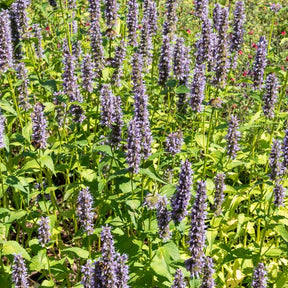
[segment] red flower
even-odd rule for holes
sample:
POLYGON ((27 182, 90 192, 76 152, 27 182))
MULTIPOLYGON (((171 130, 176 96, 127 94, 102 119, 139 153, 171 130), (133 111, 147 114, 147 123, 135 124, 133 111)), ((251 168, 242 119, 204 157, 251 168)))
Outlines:
POLYGON ((49 31, 50 29, 48 25, 46 28, 46 31, 49 31))
POLYGON ((244 53, 240 50, 239 53, 241 55, 244 53))
POLYGON ((286 32, 284 31, 281 32, 282 35, 286 35, 286 32))
POLYGON ((253 35, 253 31, 251 29, 248 33, 249 35, 253 35))
POLYGON ((254 58, 249 54, 248 57, 250 59, 254 58))
POLYGON ((88 22, 87 21, 86 26, 90 26, 90 23, 88 22))
POLYGON ((258 48, 256 44, 254 42, 252 45, 253 48, 257 49, 258 48))
POLYGON ((234 78, 229 79, 233 82, 234 82, 234 78))
POLYGON ((245 76, 249 73, 245 70, 242 75, 245 77, 245 76))
POLYGON ((286 61, 288 61, 288 57, 287 55, 286 61))
POLYGON ((285 70, 283 66, 282 65, 281 68, 284 72, 285 70))
POLYGON ((187 33, 190 34, 191 34, 191 31, 188 29, 186 29, 187 33))

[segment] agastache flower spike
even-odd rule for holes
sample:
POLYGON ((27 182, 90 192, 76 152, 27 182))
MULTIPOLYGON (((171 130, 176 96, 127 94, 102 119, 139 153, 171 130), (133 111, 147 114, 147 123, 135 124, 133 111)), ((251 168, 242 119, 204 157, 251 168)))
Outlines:
POLYGON ((266 80, 265 94, 263 96, 263 111, 265 116, 271 118, 275 117, 274 116, 274 107, 276 103, 277 99, 278 82, 277 77, 273 74, 269 74, 266 80))
POLYGON ((187 69, 186 65, 187 60, 186 56, 187 56, 186 52, 186 48, 184 44, 184 39, 182 38, 178 38, 175 45, 173 53, 173 68, 174 74, 177 80, 181 81, 185 81, 187 78, 187 69))
POLYGON ((259 263, 257 267, 254 271, 252 284, 252 288, 266 288, 267 286, 267 276, 266 278, 267 273, 265 269, 265 267, 263 263, 259 263))
POLYGON ((228 60, 227 62, 228 56, 228 36, 227 32, 228 28, 228 17, 229 13, 227 7, 226 7, 222 9, 219 21, 219 27, 217 39, 216 56, 216 64, 214 67, 215 73, 214 84, 217 86, 223 86, 225 83, 227 68, 228 60))
POLYGON ((170 211, 169 213, 167 206, 168 204, 167 197, 165 196, 159 196, 159 200, 158 200, 156 208, 157 212, 157 218, 159 234, 160 238, 161 238, 165 241, 169 239, 170 239, 171 234, 169 230, 169 223, 171 219, 170 211))
POLYGON ((88 260, 85 265, 84 264, 81 268, 81 271, 83 274, 82 278, 81 283, 84 287, 82 288, 88 288, 95 287, 94 284, 94 270, 92 265, 91 260, 88 260))
POLYGON ((5 147, 4 142, 4 136, 5 128, 4 124, 5 120, 5 117, 0 114, 0 149, 5 147))
POLYGON ((41 217, 41 220, 39 222, 39 227, 38 231, 39 237, 39 241, 43 248, 44 246, 45 248, 45 244, 49 243, 51 234, 50 231, 50 226, 49 224, 50 222, 48 217, 41 217))
POLYGON ((213 277, 214 270, 213 267, 213 262, 212 258, 208 257, 205 257, 205 261, 203 269, 203 275, 202 282, 200 288, 214 288, 216 287, 215 284, 213 277))
POLYGON ((206 237, 205 232, 206 228, 205 223, 206 216, 207 214, 206 210, 207 204, 205 203, 206 197, 206 184, 204 181, 200 181, 197 185, 196 197, 191 211, 191 226, 189 234, 190 241, 189 242, 189 249, 191 253, 191 257, 185 262, 187 270, 191 272, 191 277, 198 277, 201 272, 205 262, 205 256, 203 251, 205 244, 206 237))
POLYGON ((114 69, 115 67, 115 69, 111 78, 111 85, 114 85, 118 87, 120 86, 120 77, 122 76, 123 70, 123 61, 125 57, 126 51, 125 43, 124 40, 121 40, 120 45, 116 48, 115 53, 115 57, 112 59, 111 64, 114 69))
POLYGON ((152 52, 151 54, 152 46, 152 40, 149 31, 149 20, 148 15, 144 14, 142 21, 142 25, 140 43, 140 52, 142 55, 143 67, 145 67, 149 66, 152 60, 152 52))
POLYGON ((221 173, 217 174, 214 181, 215 183, 215 189, 214 200, 214 204, 212 208, 215 214, 215 215, 219 215, 222 212, 221 207, 222 204, 224 199, 224 194, 223 192, 225 188, 224 179, 225 179, 225 175, 221 173))
POLYGON ((10 25, 11 25, 10 21, 10 17, 8 11, 9 10, 2 10, 0 13, 0 70, 2 70, 5 72, 8 67, 12 67, 13 65, 13 49, 11 35, 11 30, 10 25))
POLYGON ((31 116, 33 124, 32 128, 33 130, 32 136, 33 140, 33 143, 34 147, 39 148, 43 148, 45 149, 47 145, 47 121, 44 115, 42 103, 41 105, 38 101, 34 107, 34 110, 32 114, 31 112, 31 116))
POLYGON ((94 64, 91 59, 91 55, 90 54, 86 54, 83 59, 82 64, 82 85, 85 90, 90 93, 92 93, 93 89, 93 83, 94 73, 93 68, 94 70, 94 64))
POLYGON ((104 0, 105 8, 105 12, 106 24, 108 29, 113 29, 116 24, 117 18, 118 17, 117 10, 117 1, 115 0, 104 0))
POLYGON ((287 173, 288 163, 288 129, 285 130, 285 135, 283 141, 282 149, 283 163, 282 161, 283 171, 285 173, 287 173))
POLYGON ((90 287, 97 288, 104 288, 102 281, 102 270, 103 266, 100 258, 99 260, 95 261, 94 264, 94 271, 92 286, 86 287, 88 288, 92 288, 90 287))
POLYGON ((143 82, 142 67, 143 63, 142 62, 142 54, 136 52, 133 54, 132 63, 132 72, 131 77, 133 89, 133 93, 139 93, 145 89, 143 82))
POLYGON ((177 1, 173 0, 166 0, 166 19, 163 25, 163 36, 166 36, 174 31, 176 26, 177 20, 178 20, 177 17, 176 13, 177 1))
POLYGON ((12 268, 12 281, 15 285, 15 288, 29 288, 27 270, 24 259, 23 258, 20 254, 14 254, 14 258, 12 268))
POLYGON ((273 191, 274 195, 274 202, 275 206, 280 207, 280 206, 284 206, 284 203, 283 203, 285 195, 286 190, 281 184, 279 180, 276 180, 276 183, 273 191))
POLYGON ((141 160, 141 139, 140 132, 135 119, 132 119, 129 124, 128 132, 127 147, 127 152, 126 159, 129 166, 130 171, 135 174, 139 173, 139 168, 141 160))
POLYGON ((102 126, 111 127, 111 126, 115 119, 115 108, 116 110, 115 103, 115 97, 112 92, 108 84, 104 84, 101 89, 100 91, 101 107, 101 124, 102 126))
POLYGON ((152 36, 156 35, 158 29, 157 22, 158 17, 157 12, 156 2, 153 0, 148 0, 148 5, 147 9, 148 13, 149 31, 150 35, 152 36))
POLYGON ((177 185, 177 190, 176 194, 172 197, 171 201, 172 213, 172 219, 173 219, 175 223, 179 223, 184 219, 188 212, 187 211, 187 207, 188 207, 191 195, 192 177, 193 172, 191 168, 191 165, 187 159, 186 159, 184 163, 182 163, 181 171, 179 177, 179 185, 177 185))
POLYGON ((265 70, 267 59, 266 61, 267 49, 267 41, 265 37, 266 36, 261 36, 259 41, 257 45, 257 50, 253 67, 253 78, 254 88, 260 88, 262 87, 264 72, 264 68, 265 70))
POLYGON ((102 253, 101 263, 102 265, 101 269, 102 283, 103 287, 108 288, 113 288, 117 287, 117 262, 115 261, 116 251, 115 253, 114 241, 111 234, 111 228, 107 226, 103 226, 102 229, 100 239, 101 237, 102 247, 101 251, 102 253))
POLYGON ((117 287, 122 288, 127 288, 129 287, 127 283, 128 283, 129 278, 129 274, 128 265, 124 264, 127 262, 128 258, 128 257, 126 254, 120 255, 118 252, 116 256, 117 266, 117 287))
POLYGON ((79 192, 79 195, 77 201, 77 209, 76 211, 79 218, 79 221, 81 226, 85 232, 89 235, 93 234, 93 221, 95 213, 93 211, 93 206, 92 208, 93 203, 93 199, 91 195, 88 187, 86 187, 79 192))
POLYGON ((194 1, 195 5, 196 16, 200 17, 202 19, 206 19, 208 16, 208 0, 196 0, 194 1))
POLYGON ((238 142, 241 135, 239 131, 238 130, 239 125, 238 120, 236 116, 232 115, 230 120, 229 125, 228 132, 225 138, 226 138, 227 142, 227 154, 230 158, 235 159, 237 156, 237 151, 241 150, 240 149, 238 142))
POLYGON ((242 1, 237 1, 235 6, 234 15, 233 31, 231 41, 230 50, 232 53, 235 52, 239 52, 241 48, 243 42, 244 28, 243 29, 245 19, 244 8, 244 2, 242 1))
POLYGON ((203 110, 203 106, 202 103, 205 97, 205 93, 204 95, 206 82, 205 73, 205 64, 200 64, 202 65, 196 65, 194 72, 192 85, 191 88, 191 93, 190 104, 192 108, 193 111, 201 112, 203 110))
POLYGON ((36 56, 37 54, 38 59, 43 59, 43 55, 42 40, 42 36, 41 29, 39 25, 40 24, 35 24, 33 25, 34 29, 35 37, 36 37, 38 42, 37 43, 36 45, 35 43, 36 56))
POLYGON ((180 152, 182 144, 183 144, 183 133, 180 131, 172 133, 170 133, 167 137, 165 142, 166 150, 167 152, 173 154, 171 155, 175 155, 180 152))
POLYGON ((171 287, 172 288, 186 288, 186 284, 185 282, 183 273, 181 269, 177 269, 175 273, 173 284, 171 287))
POLYGON ((271 171, 270 175, 269 175, 271 180, 276 180, 279 175, 280 177, 282 170, 280 159, 281 149, 281 144, 280 140, 273 140, 273 142, 269 160, 271 171))
POLYGON ((159 70, 159 77, 158 81, 159 85, 164 86, 165 84, 168 80, 169 75, 171 66, 170 63, 171 54, 170 39, 168 36, 163 36, 163 43, 161 49, 160 55, 158 68, 159 70))
POLYGON ((28 96, 28 86, 29 82, 27 74, 27 71, 23 62, 20 62, 17 66, 16 68, 17 72, 17 78, 21 81, 22 81, 18 88, 17 88, 19 92, 19 106, 25 110, 26 111, 31 107, 28 96))
POLYGON ((128 31, 129 45, 133 46, 137 46, 137 39, 138 21, 138 8, 139 6, 137 0, 129 0, 128 5, 128 9, 127 20, 126 20, 128 31))
POLYGON ((221 15, 221 13, 222 9, 220 4, 218 3, 216 3, 213 10, 213 25, 216 31, 217 30, 218 32, 219 28, 219 24, 221 20, 220 21, 221 15))

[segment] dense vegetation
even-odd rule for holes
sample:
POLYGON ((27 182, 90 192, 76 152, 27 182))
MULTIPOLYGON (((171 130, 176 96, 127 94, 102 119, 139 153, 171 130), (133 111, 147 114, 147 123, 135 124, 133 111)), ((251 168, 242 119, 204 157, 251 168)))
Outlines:
POLYGON ((266 1, 204 1, 104 0, 34 0, 1 1, 0 24, 0 185, 0 287, 120 287, 255 287, 288 287, 288 215, 286 194, 288 165, 287 93, 288 29, 288 10, 284 0, 277 3, 266 1))

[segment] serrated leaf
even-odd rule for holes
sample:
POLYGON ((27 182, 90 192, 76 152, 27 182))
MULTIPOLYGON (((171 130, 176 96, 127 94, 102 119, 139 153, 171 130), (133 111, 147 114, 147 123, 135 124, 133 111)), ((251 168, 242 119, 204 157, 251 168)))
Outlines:
POLYGON ((3 243, 2 255, 8 255, 21 254, 24 259, 30 260, 31 258, 27 252, 18 242, 14 241, 7 241, 3 243))
POLYGON ((175 93, 178 94, 182 94, 187 93, 191 92, 189 91, 191 90, 184 85, 183 85, 181 86, 180 86, 175 89, 175 93))
POLYGON ((201 134, 196 134, 195 136, 195 140, 198 145, 204 148, 206 147, 207 143, 207 137, 201 134))
POLYGON ((288 233, 284 225, 277 225, 274 229, 284 240, 284 241, 288 242, 288 233))
POLYGON ((70 252, 76 254, 79 258, 86 259, 89 257, 89 252, 81 248, 77 247, 70 247, 72 248, 68 248, 61 251, 64 252, 70 252))
POLYGON ((162 183, 167 184, 167 182, 166 182, 157 175, 155 170, 154 167, 150 166, 148 170, 147 168, 145 169, 140 169, 139 174, 141 175, 145 175, 152 179, 162 183))
POLYGON ((56 174, 55 171, 54 164, 52 159, 51 156, 47 155, 46 155, 40 158, 40 160, 41 164, 45 166, 54 174, 56 174))

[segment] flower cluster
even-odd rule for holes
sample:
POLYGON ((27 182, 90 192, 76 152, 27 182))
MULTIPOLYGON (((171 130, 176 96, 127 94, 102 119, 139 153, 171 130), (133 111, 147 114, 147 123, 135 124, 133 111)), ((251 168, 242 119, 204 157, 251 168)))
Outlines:
POLYGON ((206 237, 205 232, 206 228, 205 221, 207 213, 206 210, 207 204, 205 203, 206 197, 206 183, 203 181, 199 181, 197 187, 196 196, 191 212, 191 226, 189 234, 189 249, 191 254, 191 258, 190 258, 185 262, 187 270, 191 272, 191 277, 198 277, 202 270, 205 262, 205 256, 203 251, 205 243, 206 237))
POLYGON ((213 268, 213 262, 212 258, 208 257, 205 257, 205 260, 203 268, 203 273, 202 282, 200 288, 215 288, 215 282, 213 278, 214 269, 213 268))
POLYGON ((225 138, 226 138, 227 142, 227 154, 230 158, 235 159, 237 156, 237 151, 241 150, 240 149, 238 142, 241 135, 239 131, 238 130, 239 125, 238 120, 236 116, 232 115, 230 120, 229 125, 228 132, 225 138))
POLYGON ((48 217, 41 217, 41 220, 39 222, 39 230, 38 228, 39 240, 40 243, 44 248, 45 244, 49 243, 51 234, 50 232, 49 219, 48 217))
POLYGON ((282 166, 280 161, 281 153, 281 144, 280 140, 275 140, 274 138, 273 142, 269 159, 270 168, 271 168, 270 178, 271 180, 275 180, 281 175, 282 171, 282 166))
POLYGON ((166 150, 167 152, 173 154, 171 155, 175 155, 180 152, 182 144, 183 144, 183 133, 180 131, 176 131, 178 132, 170 133, 167 137, 165 142, 166 150))
POLYGON ((23 258, 20 254, 14 254, 14 258, 12 268, 12 280, 15 285, 15 288, 27 288, 29 287, 28 278, 27 280, 28 275, 27 270, 24 259, 23 258))
POLYGON ((186 288, 186 285, 183 273, 181 269, 177 269, 175 273, 173 284, 171 287, 174 288, 186 288))
POLYGON ((90 54, 86 54, 83 59, 82 64, 82 85, 84 89, 85 90, 90 93, 92 93, 93 89, 94 68, 94 64, 91 59, 91 55, 90 54))
POLYGON ((179 177, 179 183, 177 186, 177 190, 176 194, 172 197, 171 201, 172 213, 172 218, 176 223, 180 223, 182 220, 187 214, 187 207, 188 207, 191 195, 192 177, 193 171, 192 171, 190 162, 186 159, 184 163, 182 163, 181 171, 179 177))
POLYGON ((18 88, 17 87, 19 93, 18 97, 19 101, 19 106, 24 109, 23 110, 27 111, 31 106, 29 102, 28 93, 28 86, 29 82, 27 74, 27 69, 25 68, 25 64, 22 62, 21 62, 17 65, 16 69, 17 73, 17 78, 21 81, 22 81, 18 88))
POLYGON ((159 77, 158 81, 159 85, 164 86, 168 79, 170 71, 171 66, 170 63, 171 54, 170 39, 168 36, 163 36, 163 42, 160 53, 159 63, 158 67, 159 71, 159 77))
POLYGON ((79 192, 79 195, 77 200, 78 206, 77 204, 77 209, 76 211, 79 218, 79 221, 84 231, 89 235, 93 234, 93 222, 95 213, 93 211, 93 199, 91 195, 88 187, 86 187, 79 192))
POLYGON ((159 197, 156 208, 157 212, 157 221, 158 225, 159 237, 163 239, 165 241, 169 239, 171 235, 170 231, 169 230, 169 223, 171 219, 171 217, 170 212, 169 212, 167 207, 168 203, 166 196, 159 196, 159 197))
POLYGON ((40 24, 34 24, 33 26, 34 28, 35 38, 37 38, 37 44, 35 44, 36 56, 37 54, 38 59, 43 59, 43 54, 44 50, 43 52, 42 41, 42 34, 41 29, 39 25, 40 24))
POLYGON ((269 74, 267 78, 266 79, 265 93, 263 96, 263 111, 265 116, 271 118, 275 117, 274 116, 274 107, 277 100, 277 96, 278 82, 277 77, 273 74, 269 74))
POLYGON ((4 124, 5 120, 5 117, 0 114, 0 149, 5 147, 4 140, 4 136, 5 128, 4 124))
POLYGON ((116 48, 115 55, 111 62, 112 67, 115 69, 111 78, 111 84, 116 86, 120 86, 120 78, 122 75, 123 71, 122 66, 123 61, 125 57, 126 50, 125 46, 125 42, 122 40, 121 39, 120 45, 116 48))
POLYGON ((286 190, 282 185, 279 180, 276 180, 276 182, 275 186, 273 190, 274 198, 274 202, 275 206, 280 207, 280 206, 284 206, 284 203, 283 203, 285 195, 286 190))
POLYGON ((259 263, 257 267, 254 271, 252 284, 252 288, 266 288, 267 286, 267 280, 266 276, 267 272, 266 273, 265 267, 263 263, 259 263))
POLYGON ((219 215, 222 211, 221 210, 221 206, 223 202, 224 198, 224 194, 223 192, 225 188, 224 179, 225 181, 225 175, 221 173, 220 173, 218 174, 217 174, 214 180, 215 184, 215 185, 214 204, 212 208, 213 212, 214 210, 215 215, 219 215))
POLYGON ((128 3, 128 11, 126 23, 127 23, 128 32, 129 44, 133 46, 137 46, 137 39, 138 21, 138 11, 139 7, 137 0, 129 0, 128 3))

